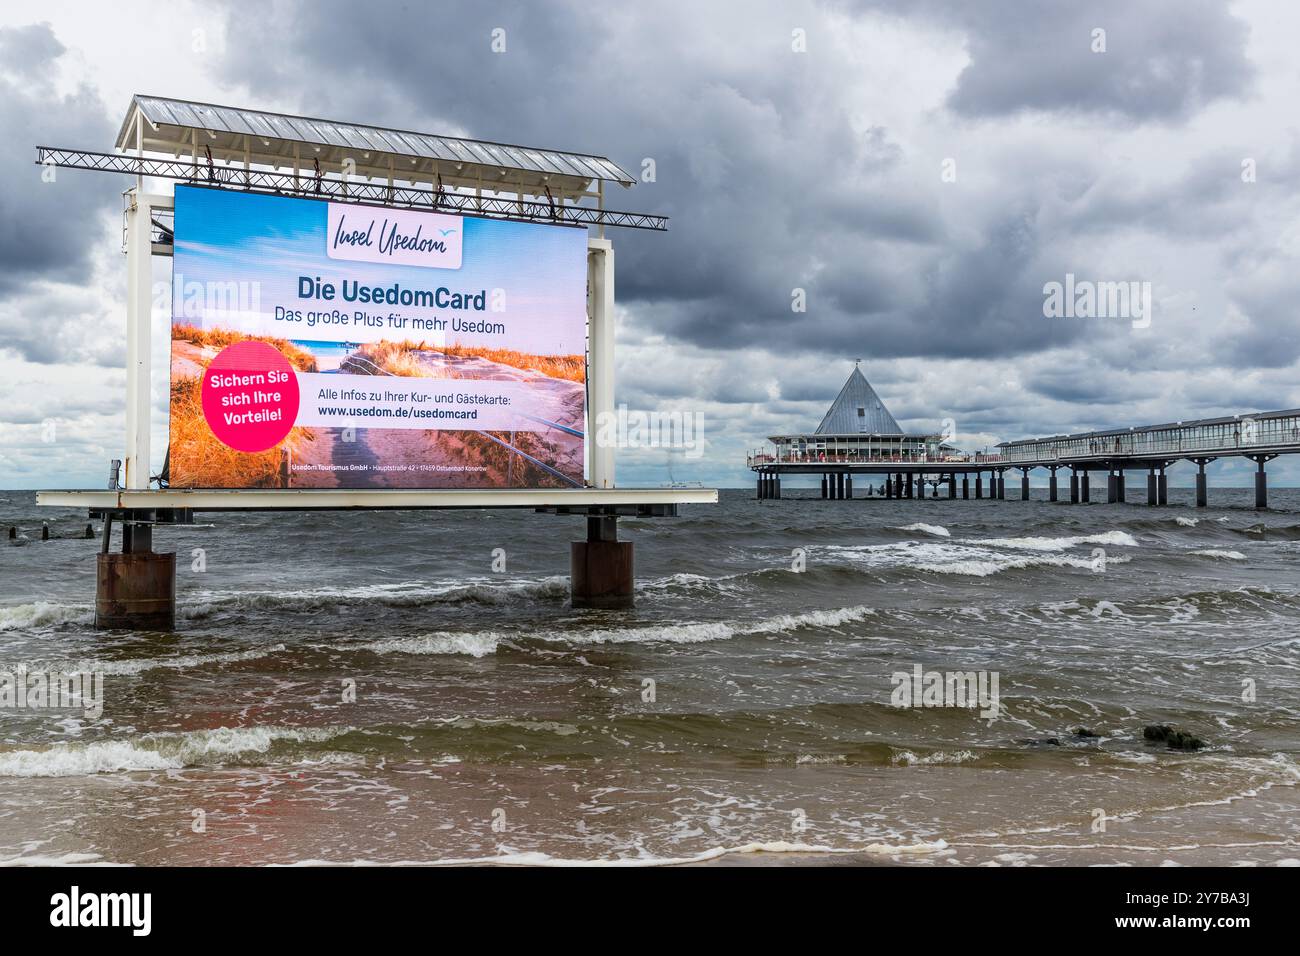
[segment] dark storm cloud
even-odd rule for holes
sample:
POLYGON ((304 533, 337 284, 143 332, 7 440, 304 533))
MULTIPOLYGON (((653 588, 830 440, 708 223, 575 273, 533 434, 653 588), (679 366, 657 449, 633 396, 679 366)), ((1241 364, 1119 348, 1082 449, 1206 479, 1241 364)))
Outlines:
POLYGON ((962 31, 970 59, 947 101, 958 114, 975 117, 1001 116, 1027 110, 1111 114, 1137 120, 1182 120, 1216 99, 1245 97, 1255 74, 1245 52, 1249 27, 1218 0, 1096 0, 1086 3, 1067 0, 972 2, 965 0, 879 0, 862 6, 913 17, 923 14, 962 31), (1105 52, 1094 52, 1094 30, 1104 30, 1105 52))
MULTIPOLYGON (((1245 57, 1246 27, 1221 5, 1201 2, 1136 4, 875 2, 825 4, 720 6, 599 9, 564 2, 521 6, 450 2, 435 8, 374 1, 360 18, 349 1, 311 4, 283 3, 255 16, 232 6, 221 78, 249 90, 249 105, 271 102, 321 115, 607 154, 637 175, 644 157, 654 159, 658 181, 610 193, 609 206, 666 213, 673 221, 667 236, 620 230, 618 296, 638 330, 719 353, 760 352, 763 376, 624 376, 619 393, 643 403, 688 398, 737 405, 768 403, 773 384, 784 398, 828 403, 844 380, 840 371, 809 383, 807 370, 818 357, 865 358, 882 393, 908 396, 914 385, 887 382, 888 358, 973 359, 1021 368, 1021 387, 996 387, 972 370, 941 397, 894 403, 923 419, 957 413, 965 430, 1054 431, 1068 409, 1114 421, 1127 403, 1157 399, 1134 383, 1141 372, 1202 361, 1199 345, 1164 351, 1106 327, 1043 318, 1043 283, 1071 273, 1102 279, 1135 275, 1164 283, 1160 256, 1111 254, 1114 239, 1161 236, 1161 251, 1199 235, 1212 249, 1220 237, 1259 243, 1258 211, 1284 198, 1262 182, 1254 194, 1241 192, 1240 157, 1255 154, 1251 144, 1190 142, 1163 167, 1138 167, 1106 150, 1127 131, 1149 124, 1169 132, 1212 102, 1252 95, 1253 69, 1245 57), (867 27, 884 15, 912 31, 945 33, 962 43, 970 60, 912 130, 891 130, 878 117, 856 115, 860 64, 829 51, 827 12, 851 14, 867 27), (1003 128, 1016 134, 1005 151, 963 160, 962 184, 941 184, 937 169, 948 139, 998 136, 1003 128), (810 25, 810 54, 790 54, 789 25, 810 25), (490 52, 495 27, 506 29, 507 53, 490 52), (1095 27, 1106 29, 1106 54, 1090 51, 1095 27), (1067 137, 1096 129, 1096 151, 1067 137), (790 310, 795 288, 806 292, 807 312, 790 310), (1000 118, 1035 113, 1034 128, 1000 118)), ((1249 261, 1232 302, 1245 314, 1244 327, 1226 336, 1215 359, 1250 365, 1283 320, 1267 290, 1284 287, 1283 273, 1251 287, 1249 261)), ((1295 164, 1260 161, 1276 177, 1295 164)))
MULTIPOLYGON (((42 182, 42 169, 34 164, 36 145, 69 146, 103 150, 111 145, 114 130, 97 92, 84 86, 62 97, 55 90, 56 62, 65 50, 46 23, 0 30, 0 130, 0 163, 8 177, 0 197, 0 295, 7 295, 35 280, 77 281, 86 279, 93 244, 103 239, 99 217, 119 201, 113 180, 99 174, 57 169, 55 183, 42 182)), ((41 323, 58 323, 59 316, 40 316, 41 323)))
POLYGON ((281 31, 235 7, 230 13, 226 78, 248 84, 256 98, 301 88, 300 76, 330 77, 304 90, 304 110, 401 126, 457 127, 484 138, 607 153, 637 174, 645 156, 655 161, 657 181, 612 193, 609 205, 658 211, 673 218, 668 236, 619 233, 619 301, 663 304, 647 319, 662 333, 710 349, 757 346, 792 353, 956 356, 1013 354, 1047 345, 1051 333, 1041 322, 1041 279, 1025 271, 1035 256, 1031 208, 1014 210, 960 241, 949 236, 936 199, 938 166, 927 156, 925 186, 918 186, 904 149, 878 124, 856 132, 836 61, 789 51, 789 24, 818 13, 800 4, 773 18, 761 4, 753 20, 703 14, 687 23, 667 11, 600 17, 571 4, 499 8, 477 3, 439 5, 438 9, 373 2, 362 19, 347 0, 313 4, 310 17, 280 7, 288 29, 281 31), (507 53, 492 54, 488 40, 495 26, 506 29, 507 53), (807 313, 791 311, 793 290, 806 291, 807 313), (675 44, 670 57, 646 51, 665 41, 675 44), (701 36, 726 55, 693 49, 701 36))

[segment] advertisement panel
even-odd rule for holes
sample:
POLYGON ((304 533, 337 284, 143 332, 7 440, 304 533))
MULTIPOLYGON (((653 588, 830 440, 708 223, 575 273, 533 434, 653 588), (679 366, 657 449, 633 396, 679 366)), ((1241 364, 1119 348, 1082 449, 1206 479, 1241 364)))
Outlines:
POLYGON ((582 485, 584 454, 587 236, 584 229, 178 185, 175 192, 169 470, 172 488, 520 488, 582 485))

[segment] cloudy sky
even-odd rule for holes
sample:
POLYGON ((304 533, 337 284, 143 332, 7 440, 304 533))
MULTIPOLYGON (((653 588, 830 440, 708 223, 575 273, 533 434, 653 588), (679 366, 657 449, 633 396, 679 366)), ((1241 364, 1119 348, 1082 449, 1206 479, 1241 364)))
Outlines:
MULTIPOLYGON (((671 216, 669 233, 618 232, 618 401, 634 409, 700 412, 710 447, 701 459, 658 452, 620 454, 620 483, 692 479, 729 486, 748 483, 743 452, 770 434, 813 428, 857 360, 903 426, 928 431, 953 418, 961 445, 977 449, 1007 438, 1300 406, 1300 192, 1300 63, 1294 56, 1300 9, 1279 0, 1113 0, 1018 3, 969 0, 871 0, 815 3, 391 3, 387 1, 7 4, 0 21, 0 487, 99 487, 122 442, 125 262, 120 252, 123 178, 67 170, 45 184, 33 162, 36 144, 109 150, 132 94, 138 92, 602 154, 637 172, 652 158, 657 178, 618 195, 614 205, 671 216), (1154 305, 1148 328, 1123 318, 1045 318, 1043 286, 1070 273, 1086 281, 1149 281, 1154 305), (505 29, 506 52, 492 52, 493 29, 505 29), (794 289, 806 294, 806 312, 792 311, 794 289)), ((161 458, 167 382, 156 378, 157 457, 161 458)), ((1217 481, 1246 484, 1249 463, 1222 463, 1217 481)), ((1272 465, 1277 484, 1300 484, 1300 463, 1272 465)), ((156 365, 165 367, 166 329, 159 328, 156 365)))

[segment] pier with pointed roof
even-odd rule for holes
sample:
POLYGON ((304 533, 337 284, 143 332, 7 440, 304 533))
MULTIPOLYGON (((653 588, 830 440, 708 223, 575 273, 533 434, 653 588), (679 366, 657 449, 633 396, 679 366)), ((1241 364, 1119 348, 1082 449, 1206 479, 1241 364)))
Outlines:
POLYGON ((1267 509, 1266 463, 1283 454, 1300 454, 1300 408, 1003 442, 997 454, 967 453, 951 445, 952 427, 936 434, 904 432, 855 363, 855 367, 813 433, 770 436, 766 447, 748 453, 747 466, 756 474, 758 499, 780 498, 782 475, 821 475, 821 497, 835 499, 853 498, 853 476, 882 478, 880 486, 868 485, 867 497, 924 497, 927 484, 936 499, 945 484, 948 498, 958 498, 957 479, 961 476, 961 498, 971 498, 970 476, 974 474, 974 498, 984 498, 984 472, 988 473, 989 498, 1005 499, 1005 472, 1013 467, 1021 471, 1020 500, 1030 500, 1029 472, 1041 466, 1049 471, 1049 502, 1058 502, 1057 470, 1069 467, 1070 503, 1090 503, 1090 471, 1106 471, 1106 503, 1126 502, 1126 470, 1146 470, 1147 505, 1168 505, 1168 468, 1183 459, 1197 465, 1195 506, 1208 506, 1206 465, 1220 458, 1242 457, 1255 463, 1255 508, 1267 509))
POLYGON ((970 497, 969 473, 976 474, 975 497, 984 497, 983 472, 990 472, 989 494, 996 497, 1002 489, 1002 467, 995 456, 964 453, 950 443, 951 434, 904 431, 856 364, 817 427, 811 433, 768 436, 769 445, 750 454, 746 463, 757 475, 759 498, 780 498, 781 475, 822 474, 822 496, 828 498, 852 498, 854 476, 880 476, 884 479, 878 491, 886 497, 911 497, 923 495, 927 482, 936 496, 942 479, 947 477, 949 497, 957 497, 956 475, 963 474, 963 496, 970 497))

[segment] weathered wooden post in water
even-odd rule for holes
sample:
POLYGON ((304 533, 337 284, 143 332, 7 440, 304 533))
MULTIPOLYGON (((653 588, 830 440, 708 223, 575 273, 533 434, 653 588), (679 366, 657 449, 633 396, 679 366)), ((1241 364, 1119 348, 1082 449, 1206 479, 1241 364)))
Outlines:
MULTIPOLYGON (((630 607, 634 592, 633 544, 617 537, 617 519, 673 517, 681 504, 718 502, 715 488, 619 488, 615 481, 615 449, 640 446, 614 392, 614 252, 606 227, 666 231, 666 217, 609 208, 606 187, 632 188, 638 179, 604 156, 517 146, 138 95, 131 101, 113 153, 38 146, 37 164, 135 176, 126 196, 126 427, 124 467, 103 490, 38 492, 39 506, 83 507, 105 523, 96 577, 97 626, 171 629, 176 618, 176 555, 154 552, 156 529, 190 522, 196 511, 422 510, 510 508, 585 519, 586 536, 569 547, 573 607, 630 607), (155 460, 151 446, 153 258, 173 258, 169 445, 155 460), (121 525, 121 551, 111 551, 113 525, 121 525)), ((654 447, 696 448, 701 436, 671 421, 650 439, 654 447)), ((757 475, 757 496, 780 498, 780 481, 774 471, 757 475)))

